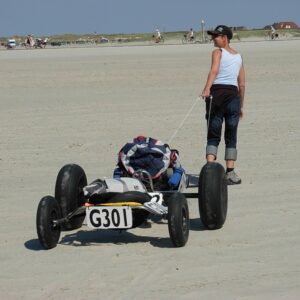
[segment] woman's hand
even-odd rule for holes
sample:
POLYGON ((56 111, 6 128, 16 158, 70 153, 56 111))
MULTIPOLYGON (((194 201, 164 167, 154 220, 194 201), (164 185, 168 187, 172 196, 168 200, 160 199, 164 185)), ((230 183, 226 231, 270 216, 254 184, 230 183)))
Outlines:
POLYGON ((244 115, 243 108, 240 108, 240 119, 243 119, 244 115))
POLYGON ((210 89, 208 88, 204 88, 204 89, 201 95, 203 99, 205 99, 210 96, 210 89))

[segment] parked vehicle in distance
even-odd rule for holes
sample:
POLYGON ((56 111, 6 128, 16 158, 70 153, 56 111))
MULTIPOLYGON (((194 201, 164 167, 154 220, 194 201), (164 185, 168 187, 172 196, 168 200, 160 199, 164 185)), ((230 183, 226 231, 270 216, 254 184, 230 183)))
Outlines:
POLYGON ((8 40, 5 46, 7 49, 14 49, 16 46, 16 40, 14 39, 8 39, 8 40))

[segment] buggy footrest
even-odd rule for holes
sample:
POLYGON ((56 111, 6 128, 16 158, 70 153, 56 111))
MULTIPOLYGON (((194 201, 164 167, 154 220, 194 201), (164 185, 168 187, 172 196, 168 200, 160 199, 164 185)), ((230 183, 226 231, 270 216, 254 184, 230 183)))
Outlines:
POLYGON ((199 175, 188 174, 186 175, 187 177, 187 188, 189 188, 198 187, 199 183, 199 175))

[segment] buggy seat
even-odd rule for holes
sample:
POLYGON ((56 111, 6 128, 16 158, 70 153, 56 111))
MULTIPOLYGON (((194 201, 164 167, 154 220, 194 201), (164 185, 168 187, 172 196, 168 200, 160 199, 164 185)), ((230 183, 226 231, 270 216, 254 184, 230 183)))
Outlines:
POLYGON ((135 177, 140 179, 148 190, 174 190, 178 189, 184 171, 179 161, 179 154, 177 150, 172 149, 166 144, 154 138, 142 136, 135 137, 132 142, 126 143, 119 152, 118 157, 118 162, 117 167, 114 171, 113 179, 119 179, 122 177, 135 177))

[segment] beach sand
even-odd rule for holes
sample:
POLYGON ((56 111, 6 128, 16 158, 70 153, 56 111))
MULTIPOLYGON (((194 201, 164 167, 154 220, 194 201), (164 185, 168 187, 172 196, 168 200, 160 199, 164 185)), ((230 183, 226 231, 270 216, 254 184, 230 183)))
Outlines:
MULTIPOLYGON (((2 214, 0 224, 0 299, 244 299, 300 299, 300 223, 299 219, 300 169, 299 157, 300 137, 300 107, 299 102, 300 62, 300 41, 234 42, 234 47, 243 55, 247 79, 245 106, 245 116, 239 127, 238 158, 236 170, 244 182, 238 186, 230 186, 227 220, 223 228, 215 231, 204 230, 199 217, 197 199, 188 199, 191 220, 189 240, 184 248, 174 248, 170 242, 167 223, 151 223, 151 228, 137 228, 120 233, 116 231, 91 231, 86 226, 74 231, 63 231, 57 248, 47 251, 42 250, 37 238, 35 220, 39 200, 45 195, 53 195, 56 177, 60 168, 67 163, 77 163, 84 168, 89 182, 97 178, 111 177, 117 161, 117 153, 123 145, 137 135, 145 135, 168 141, 200 94, 205 83, 211 60, 212 45, 177 45, 89 48, 0 51, 0 89, 1 93, 0 128, 0 210, 2 214)), ((204 105, 201 100, 197 104, 170 146, 179 150, 182 164, 188 172, 197 174, 205 163, 206 123, 204 119, 204 105)), ((224 165, 224 141, 221 142, 218 161, 224 165)))

